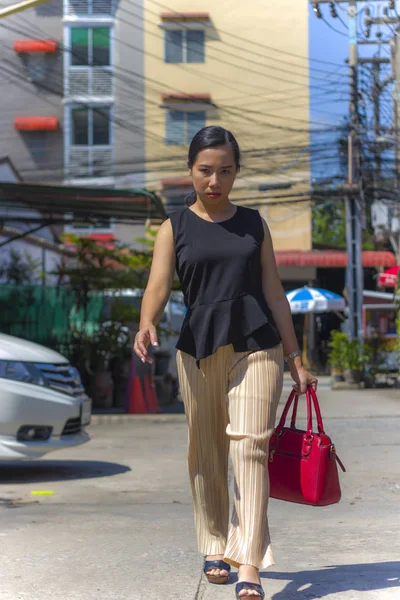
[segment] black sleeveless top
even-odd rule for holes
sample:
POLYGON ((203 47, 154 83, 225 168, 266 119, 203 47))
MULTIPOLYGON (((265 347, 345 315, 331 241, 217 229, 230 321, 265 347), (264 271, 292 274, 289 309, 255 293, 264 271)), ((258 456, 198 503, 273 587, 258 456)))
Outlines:
POLYGON ((264 237, 264 230, 259 211, 239 206, 233 217, 218 223, 206 221, 187 207, 170 215, 176 255, 176 270, 181 284, 187 311, 176 347, 196 358, 199 367, 199 360, 212 354, 221 346, 232 344, 237 352, 270 348, 280 343, 280 337, 265 299, 262 286, 261 247, 264 237))

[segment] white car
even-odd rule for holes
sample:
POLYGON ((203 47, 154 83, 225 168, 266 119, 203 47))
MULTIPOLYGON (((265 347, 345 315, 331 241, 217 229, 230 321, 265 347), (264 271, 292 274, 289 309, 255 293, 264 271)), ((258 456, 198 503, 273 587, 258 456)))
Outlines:
POLYGON ((90 438, 84 427, 90 423, 92 403, 86 394, 78 371, 68 363, 67 359, 57 352, 43 346, 12 336, 0 334, 0 460, 39 458, 49 452, 86 443, 90 438))

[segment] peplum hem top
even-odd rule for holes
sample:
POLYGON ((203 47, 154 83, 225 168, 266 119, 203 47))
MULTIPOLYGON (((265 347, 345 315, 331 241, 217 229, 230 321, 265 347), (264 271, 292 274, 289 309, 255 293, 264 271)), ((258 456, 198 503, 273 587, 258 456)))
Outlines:
POLYGON ((237 352, 270 348, 280 343, 280 336, 265 298, 262 283, 261 248, 264 237, 264 228, 258 211, 245 207, 238 206, 234 216, 221 222, 211 222, 200 217, 188 207, 173 213, 170 217, 173 232, 176 257, 176 271, 181 284, 187 310, 176 348, 193 356, 199 366, 200 360, 214 354, 220 346, 232 344, 237 352))

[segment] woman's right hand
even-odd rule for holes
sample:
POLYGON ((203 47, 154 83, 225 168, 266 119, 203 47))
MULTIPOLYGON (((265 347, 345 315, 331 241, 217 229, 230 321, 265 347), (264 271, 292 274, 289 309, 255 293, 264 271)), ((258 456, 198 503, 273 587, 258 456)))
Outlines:
POLYGON ((136 355, 140 358, 143 363, 147 363, 152 364, 153 360, 149 356, 147 350, 147 346, 151 343, 156 349, 159 345, 158 343, 156 327, 153 325, 148 325, 150 326, 143 327, 139 330, 135 337, 133 349, 136 355))

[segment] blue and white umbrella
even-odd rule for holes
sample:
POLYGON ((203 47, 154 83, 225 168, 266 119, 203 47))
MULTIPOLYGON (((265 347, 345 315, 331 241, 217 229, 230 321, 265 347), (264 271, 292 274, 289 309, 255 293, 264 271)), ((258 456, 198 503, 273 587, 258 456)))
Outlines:
POLYGON ((316 288, 310 288, 306 286, 287 292, 286 295, 290 305, 291 311, 293 314, 304 313, 318 313, 340 311, 344 310, 346 305, 344 298, 334 293, 324 289, 316 288))

